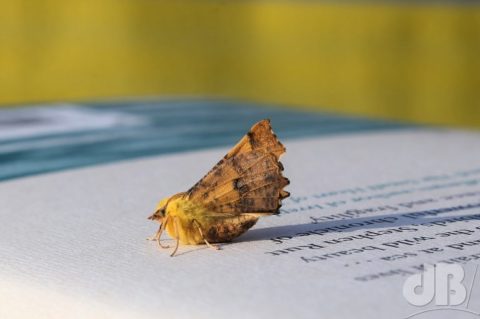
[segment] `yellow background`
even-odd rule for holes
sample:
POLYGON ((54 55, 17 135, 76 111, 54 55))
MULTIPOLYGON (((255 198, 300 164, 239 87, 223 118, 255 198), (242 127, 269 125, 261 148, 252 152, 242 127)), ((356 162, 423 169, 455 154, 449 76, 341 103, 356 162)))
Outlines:
POLYGON ((480 127, 480 6, 443 4, 419 5, 387 4, 336 4, 312 1, 213 1, 103 0, 69 1, 52 0, 48 1, 2 1, 0 13, 0 105, 47 101, 86 100, 130 96, 202 96, 235 98, 315 108, 428 123, 448 124, 480 127))

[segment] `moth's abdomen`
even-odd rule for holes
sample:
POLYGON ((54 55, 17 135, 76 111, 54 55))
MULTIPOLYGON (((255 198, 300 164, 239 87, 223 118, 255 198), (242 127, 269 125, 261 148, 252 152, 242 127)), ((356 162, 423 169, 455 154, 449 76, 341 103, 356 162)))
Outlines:
POLYGON ((222 218, 213 222, 207 222, 202 225, 202 229, 207 240, 212 243, 217 243, 226 242, 230 241, 244 233, 253 226, 254 226, 258 219, 258 217, 249 215, 238 215, 238 216, 226 218, 222 218))

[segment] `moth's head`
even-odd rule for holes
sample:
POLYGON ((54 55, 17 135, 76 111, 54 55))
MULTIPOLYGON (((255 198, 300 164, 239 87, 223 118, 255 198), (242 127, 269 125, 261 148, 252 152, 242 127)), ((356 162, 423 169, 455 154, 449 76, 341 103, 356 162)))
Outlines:
POLYGON ((162 222, 163 218, 165 218, 166 214, 166 207, 170 197, 168 197, 163 199, 158 203, 158 204, 155 210, 155 212, 147 219, 154 220, 155 220, 159 222, 162 222))

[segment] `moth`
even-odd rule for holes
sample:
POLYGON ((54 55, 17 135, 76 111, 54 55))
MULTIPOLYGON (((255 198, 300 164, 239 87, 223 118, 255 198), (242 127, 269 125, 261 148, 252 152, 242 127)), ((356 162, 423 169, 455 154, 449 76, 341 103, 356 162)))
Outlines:
POLYGON ((193 245, 205 244, 209 247, 219 249, 214 243, 228 242, 239 236, 255 225, 260 217, 279 213, 281 201, 291 195, 283 189, 290 181, 281 174, 284 169, 279 158, 286 150, 272 130, 270 120, 266 119, 255 124, 245 136, 199 181, 187 191, 175 194, 160 201, 155 211, 148 219, 157 221, 160 225, 156 234, 148 239, 157 241, 159 246, 163 248, 169 248, 161 243, 161 236, 164 230, 177 241, 171 256, 175 255, 180 244, 193 245))

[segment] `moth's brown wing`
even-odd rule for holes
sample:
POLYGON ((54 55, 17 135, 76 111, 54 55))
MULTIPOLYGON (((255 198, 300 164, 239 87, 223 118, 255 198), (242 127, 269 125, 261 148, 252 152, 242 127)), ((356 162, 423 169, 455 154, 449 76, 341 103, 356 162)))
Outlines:
POLYGON ((282 176, 283 166, 278 160, 280 155, 285 152, 285 148, 278 140, 272 131, 268 120, 263 120, 255 125, 225 157, 203 178, 187 192, 188 198, 202 203, 207 208, 218 213, 240 214, 244 213, 267 214, 277 213, 281 203, 281 199, 288 197, 289 193, 282 189, 290 182, 282 176))
POLYGON ((290 194, 282 189, 289 184, 288 179, 282 176, 282 171, 283 167, 273 153, 266 153, 260 150, 236 155, 228 159, 224 160, 221 164, 216 166, 205 178, 200 181, 189 195, 189 199, 197 201, 210 210, 217 212, 238 214, 245 213, 257 213, 272 214, 277 213, 281 205, 280 200, 287 197, 290 194))
POLYGON ((278 159, 280 155, 285 152, 285 148, 280 142, 277 137, 274 133, 271 127, 269 119, 264 119, 254 125, 246 135, 226 154, 225 158, 229 158, 239 154, 246 153, 250 151, 257 150, 262 150, 266 153, 273 153, 276 157, 278 159))
POLYGON ((244 166, 239 164, 237 167, 238 176, 227 182, 216 190, 213 194, 209 196, 208 201, 205 206, 210 209, 226 213, 255 213, 272 214, 277 213, 281 205, 281 200, 290 194, 282 189, 289 184, 288 179, 282 176, 282 167, 275 155, 271 153, 267 154, 259 151, 253 151, 249 153, 237 155, 235 158, 246 164, 244 166))

